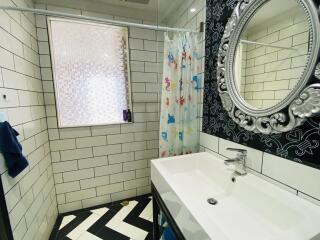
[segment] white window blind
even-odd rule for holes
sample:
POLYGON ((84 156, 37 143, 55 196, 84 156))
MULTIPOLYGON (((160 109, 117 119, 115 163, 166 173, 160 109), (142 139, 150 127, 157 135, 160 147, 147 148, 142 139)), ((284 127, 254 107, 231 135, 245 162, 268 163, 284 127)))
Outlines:
POLYGON ((59 127, 71 127, 101 125, 123 123, 127 122, 124 118, 124 111, 131 108, 131 100, 129 72, 128 39, 128 33, 127 28, 114 26, 54 18, 48 19, 49 27, 49 31, 55 92, 58 120, 59 127))

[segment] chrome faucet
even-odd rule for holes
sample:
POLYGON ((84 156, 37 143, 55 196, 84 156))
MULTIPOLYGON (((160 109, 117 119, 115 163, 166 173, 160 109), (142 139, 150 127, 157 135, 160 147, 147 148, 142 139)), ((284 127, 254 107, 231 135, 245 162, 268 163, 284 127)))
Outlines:
POLYGON ((245 175, 247 174, 246 167, 247 154, 247 150, 243 149, 231 148, 227 148, 226 150, 238 152, 237 157, 232 159, 228 159, 223 162, 227 165, 235 165, 235 173, 239 175, 245 175))

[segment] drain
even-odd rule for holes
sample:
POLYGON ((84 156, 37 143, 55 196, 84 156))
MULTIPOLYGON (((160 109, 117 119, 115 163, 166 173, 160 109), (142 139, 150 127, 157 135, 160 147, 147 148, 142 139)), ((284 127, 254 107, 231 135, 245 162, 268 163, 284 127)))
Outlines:
POLYGON ((212 198, 208 198, 207 201, 210 205, 217 205, 218 203, 218 201, 216 199, 212 198))

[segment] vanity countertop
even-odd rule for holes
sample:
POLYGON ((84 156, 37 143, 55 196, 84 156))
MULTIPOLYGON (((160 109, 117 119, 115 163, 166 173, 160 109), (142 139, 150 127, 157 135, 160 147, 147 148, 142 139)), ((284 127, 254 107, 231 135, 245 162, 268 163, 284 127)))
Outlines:
POLYGON ((197 153, 181 156, 152 160, 151 167, 151 179, 153 183, 186 239, 242 240, 311 240, 320 238, 320 207, 278 187, 250 173, 244 176, 238 176, 234 177, 233 172, 224 165, 223 160, 209 153, 197 153), (215 206, 208 203, 208 198, 212 198, 218 202, 215 206))

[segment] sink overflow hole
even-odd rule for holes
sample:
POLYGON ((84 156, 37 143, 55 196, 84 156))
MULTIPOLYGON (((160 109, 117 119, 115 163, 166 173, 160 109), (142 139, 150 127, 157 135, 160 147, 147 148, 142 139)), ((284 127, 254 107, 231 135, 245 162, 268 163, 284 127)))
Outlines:
POLYGON ((218 203, 218 201, 216 199, 212 198, 208 198, 207 201, 210 205, 217 205, 218 203))

